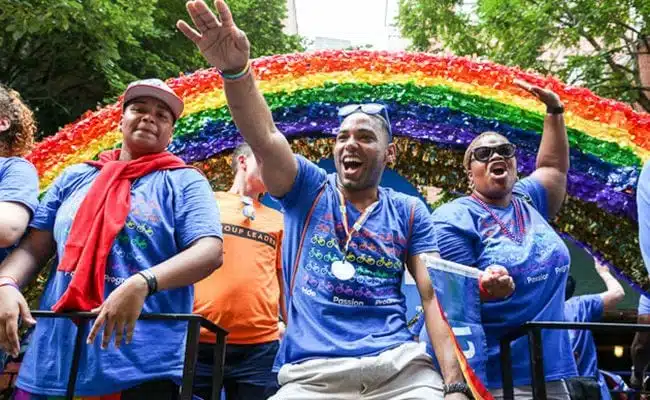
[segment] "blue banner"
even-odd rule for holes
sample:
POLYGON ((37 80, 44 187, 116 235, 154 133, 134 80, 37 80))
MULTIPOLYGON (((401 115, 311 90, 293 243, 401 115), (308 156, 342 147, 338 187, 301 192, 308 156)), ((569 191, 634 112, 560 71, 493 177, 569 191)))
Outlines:
MULTIPOLYGON (((486 382, 487 354, 486 338, 481 321, 481 306, 478 283, 479 270, 437 258, 427 256, 425 259, 432 284, 434 286, 439 303, 456 338, 459 347, 462 351, 469 365, 477 376, 482 382, 486 382)), ((425 327, 421 327, 420 332, 420 340, 426 342, 428 352, 435 358, 425 327)))

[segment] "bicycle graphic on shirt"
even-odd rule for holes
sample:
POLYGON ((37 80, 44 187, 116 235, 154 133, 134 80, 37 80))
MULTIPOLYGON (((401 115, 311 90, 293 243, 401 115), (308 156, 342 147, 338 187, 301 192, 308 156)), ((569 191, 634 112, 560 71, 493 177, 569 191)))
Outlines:
POLYGON ((337 238, 330 235, 326 225, 322 225, 309 239, 310 246, 303 267, 305 271, 303 293, 308 293, 313 298, 317 289, 326 295, 337 296, 333 301, 339 301, 347 299, 370 305, 382 300, 392 300, 399 295, 398 287, 401 281, 401 275, 403 263, 398 259, 387 256, 384 248, 380 249, 383 255, 377 254, 378 245, 364 238, 351 241, 349 245, 350 251, 345 256, 345 260, 355 266, 355 275, 348 280, 342 281, 331 273, 331 264, 344 258, 340 251, 340 244, 337 238))

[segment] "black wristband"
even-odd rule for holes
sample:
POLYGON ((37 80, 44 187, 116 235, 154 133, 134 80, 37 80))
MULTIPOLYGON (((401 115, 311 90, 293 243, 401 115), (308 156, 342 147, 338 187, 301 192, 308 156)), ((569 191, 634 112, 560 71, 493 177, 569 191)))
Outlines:
POLYGON ((547 106, 547 113, 550 114, 556 115, 557 114, 563 114, 564 112, 564 106, 562 105, 558 105, 560 106, 547 106))
POLYGON ((472 400, 473 395, 468 385, 464 382, 454 382, 456 383, 446 384, 443 385, 443 395, 447 396, 446 395, 454 393, 461 393, 465 395, 472 400))
POLYGON ((143 270, 137 273, 145 279, 148 288, 148 292, 147 296, 149 296, 157 292, 157 280, 155 276, 151 271, 147 270, 143 270))

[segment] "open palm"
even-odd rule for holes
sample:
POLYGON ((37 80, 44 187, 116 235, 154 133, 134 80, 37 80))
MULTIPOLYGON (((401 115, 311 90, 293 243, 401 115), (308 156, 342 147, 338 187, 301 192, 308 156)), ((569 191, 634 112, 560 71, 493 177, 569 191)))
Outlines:
POLYGON ((215 0, 215 8, 219 11, 220 21, 203 0, 193 0, 186 3, 188 13, 196 29, 192 28, 189 24, 182 20, 177 21, 177 28, 189 39, 195 43, 206 60, 213 66, 220 70, 237 72, 244 69, 249 59, 250 45, 245 33, 235 25, 230 10, 223 0, 215 0))
POLYGON ((546 105, 550 107, 556 107, 562 105, 562 103, 558 95, 548 88, 542 88, 528 83, 518 79, 513 80, 514 84, 527 91, 536 97, 540 100, 546 105))

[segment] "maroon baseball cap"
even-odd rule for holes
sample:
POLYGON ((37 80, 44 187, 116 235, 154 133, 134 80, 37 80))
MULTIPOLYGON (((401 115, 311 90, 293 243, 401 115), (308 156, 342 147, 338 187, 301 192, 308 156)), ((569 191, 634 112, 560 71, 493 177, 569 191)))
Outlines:
POLYGON ((144 97, 153 97, 165 103, 171 110, 176 120, 181 116, 184 108, 184 102, 166 83, 159 79, 146 79, 144 80, 134 81, 128 86, 124 94, 123 104, 125 105, 135 98, 144 97))

